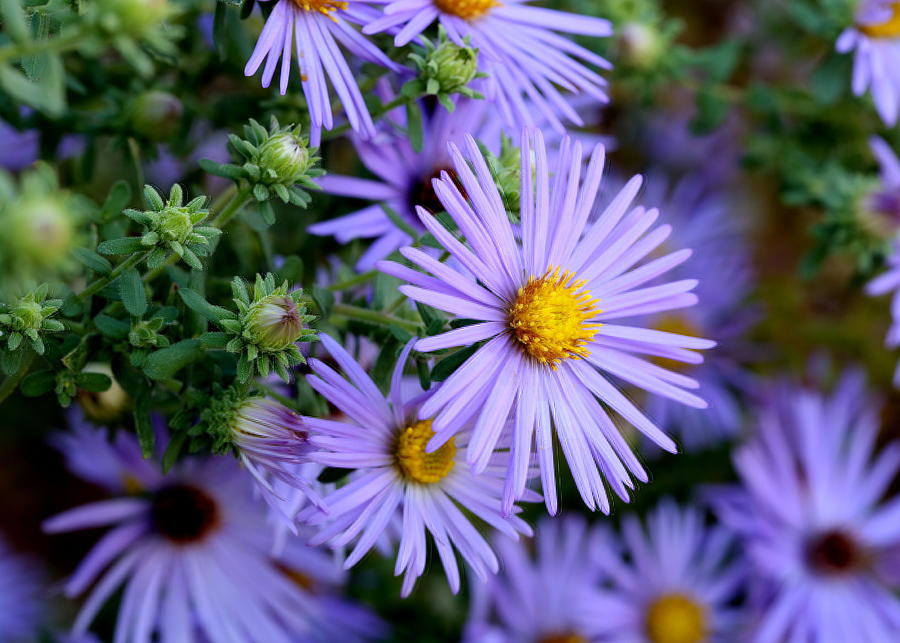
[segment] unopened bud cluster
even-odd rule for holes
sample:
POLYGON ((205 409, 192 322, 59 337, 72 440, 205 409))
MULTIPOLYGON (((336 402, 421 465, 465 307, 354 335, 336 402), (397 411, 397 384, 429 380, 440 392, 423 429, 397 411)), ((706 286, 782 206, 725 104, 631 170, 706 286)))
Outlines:
POLYGON ((418 70, 418 78, 406 84, 403 88, 404 95, 417 96, 422 94, 435 95, 448 111, 453 111, 455 105, 451 96, 458 94, 472 98, 483 98, 483 96, 468 86, 472 81, 486 75, 478 72, 478 49, 469 47, 467 38, 465 46, 460 46, 448 39, 445 31, 442 27, 439 32, 439 38, 436 44, 423 37, 424 50, 410 55, 410 59, 418 70))
POLYGON ((61 307, 63 301, 56 299, 47 299, 49 287, 44 284, 19 299, 11 305, 0 304, 0 340, 5 340, 5 350, 16 351, 27 344, 38 354, 45 353, 45 346, 41 336, 48 332, 58 332, 64 330, 63 323, 50 317, 61 307))

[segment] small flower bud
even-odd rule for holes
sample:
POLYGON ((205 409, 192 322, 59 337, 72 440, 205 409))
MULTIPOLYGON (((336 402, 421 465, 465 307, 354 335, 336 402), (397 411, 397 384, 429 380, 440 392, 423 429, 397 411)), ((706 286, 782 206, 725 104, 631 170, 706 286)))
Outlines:
POLYGON ((292 185, 300 181, 312 165, 306 138, 300 136, 297 131, 281 131, 271 135, 260 145, 258 158, 260 169, 269 170, 274 174, 275 181, 284 185, 292 185))
POLYGON ((14 246, 18 260, 43 269, 55 269, 68 262, 75 234, 73 215, 63 199, 53 194, 24 194, 15 202, 10 205, 8 210, 9 216, 6 231, 14 246))
POLYGON ((431 94, 445 93, 449 94, 458 92, 469 84, 477 75, 478 57, 477 50, 470 47, 461 47, 449 40, 441 43, 434 51, 429 53, 424 74, 427 82, 432 83, 426 88, 431 94))
POLYGON ((114 29, 121 35, 139 37, 163 23, 173 11, 169 4, 168 0, 98 0, 98 7, 102 24, 109 29, 114 29))
POLYGON ((620 32, 620 43, 622 55, 625 61, 632 65, 639 67, 650 67, 658 60, 662 52, 662 40, 658 31, 649 25, 637 21, 624 24, 620 32))
POLYGON ((247 328, 260 347, 272 351, 280 351, 297 342, 304 332, 303 315, 295 300, 291 296, 274 294, 268 296, 252 305, 248 315, 247 328))
POLYGON ((174 135, 180 122, 183 110, 181 101, 170 93, 155 90, 142 93, 132 103, 130 111, 130 121, 135 131, 141 135, 153 141, 159 141, 167 139, 174 135))

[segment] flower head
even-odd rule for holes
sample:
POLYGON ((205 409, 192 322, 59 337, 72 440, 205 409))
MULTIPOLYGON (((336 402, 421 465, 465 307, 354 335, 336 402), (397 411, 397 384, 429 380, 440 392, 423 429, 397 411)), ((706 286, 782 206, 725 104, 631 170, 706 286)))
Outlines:
POLYGON ((340 50, 339 43, 355 56, 390 69, 399 69, 384 53, 358 33, 350 24, 367 24, 376 14, 368 0, 274 0, 276 4, 268 18, 253 52, 245 67, 245 75, 254 75, 265 62, 262 77, 262 85, 268 88, 280 60, 281 66, 279 86, 282 95, 286 92, 290 75, 292 45, 296 45, 297 58, 301 82, 309 111, 311 134, 314 147, 319 145, 322 127, 329 130, 335 126, 327 84, 329 80, 341 100, 353 130, 368 138, 375 133, 374 124, 359 88, 354 80, 354 74, 340 50))
POLYGON ((760 414, 757 434, 733 456, 742 486, 713 491, 712 497, 721 521, 740 536, 754 573, 752 577, 761 612, 755 619, 754 641, 813 640, 890 640, 900 625, 900 601, 897 597, 896 552, 900 546, 900 499, 881 502, 900 465, 900 445, 892 443, 876 456, 872 453, 878 429, 878 404, 866 393, 860 373, 846 373, 831 395, 781 382, 760 414))
POLYGON ((606 81, 587 65, 608 69, 611 65, 598 55, 558 35, 559 31, 584 36, 606 37, 612 34, 611 23, 602 19, 527 6, 525 0, 381 0, 385 5, 384 16, 363 27, 364 34, 390 30, 395 34, 395 45, 401 46, 415 39, 435 20, 445 28, 451 40, 460 47, 470 44, 479 51, 479 70, 488 76, 483 82, 484 95, 499 109, 504 121, 517 130, 523 126, 533 126, 544 120, 557 130, 565 131, 561 117, 578 124, 583 124, 575 110, 566 101, 558 87, 589 95, 602 102, 608 101, 605 91, 606 81))
POLYGON ((627 499, 633 476, 646 481, 646 474, 598 398, 662 447, 674 451, 674 443, 605 378, 603 371, 653 393, 702 409, 706 402, 683 389, 697 387, 696 380, 644 360, 641 355, 693 363, 703 361, 692 349, 710 348, 712 341, 613 322, 617 319, 680 309, 695 304, 694 279, 645 286, 687 259, 691 252, 683 249, 643 262, 671 233, 669 225, 652 229, 659 212, 629 207, 641 184, 640 176, 630 180, 596 220, 589 221, 603 173, 604 148, 597 146, 582 179, 582 145, 567 138, 563 141, 552 187, 546 150, 540 132, 524 134, 521 154, 520 233, 514 230, 490 171, 474 139, 465 139, 465 155, 452 143, 450 148, 455 178, 446 173, 434 181, 435 193, 466 241, 462 243, 423 208, 417 210, 422 223, 462 267, 459 271, 414 248, 403 248, 400 254, 430 275, 390 262, 380 262, 381 270, 411 283, 400 288, 411 299, 478 322, 418 341, 417 350, 427 352, 485 341, 420 408, 419 418, 432 418, 435 435, 427 448, 436 449, 474 418, 473 441, 467 457, 478 473, 501 437, 497 424, 511 417, 514 432, 504 495, 507 508, 524 489, 528 464, 535 452, 540 463, 546 503, 552 513, 556 508, 553 444, 554 429, 583 499, 592 508, 610 509, 601 473, 617 494, 627 499))
MULTIPOLYGON (((72 596, 91 591, 73 626, 74 635, 83 634, 102 606, 118 588, 124 586, 116 627, 117 640, 148 640, 156 633, 163 641, 232 640, 259 642, 306 640, 325 642, 342 639, 342 622, 334 623, 328 604, 295 580, 301 574, 319 576, 315 566, 303 565, 297 570, 290 557, 275 561, 270 554, 271 534, 260 526, 265 524, 265 510, 253 497, 251 480, 228 458, 183 461, 165 476, 154 466, 154 478, 137 471, 145 484, 141 494, 101 501, 67 511, 44 522, 45 531, 54 533, 112 525, 112 530, 95 546, 65 585, 65 594, 72 596)), ((83 448, 87 445, 74 438, 66 441, 66 448, 83 448)), ((129 461, 110 461, 122 471, 130 471, 129 461)), ((116 438, 131 443, 131 451, 139 449, 133 436, 116 438)))
POLYGON ((878 114, 887 125, 894 126, 900 114, 900 77, 893 62, 900 51, 900 3, 889 0, 864 0, 859 3, 856 15, 856 24, 846 29, 838 38, 835 48, 840 52, 845 53, 855 50, 852 80, 852 91, 858 96, 870 90, 878 114))
POLYGON ((332 338, 322 334, 322 343, 350 381, 318 359, 309 360, 313 374, 307 378, 312 387, 347 416, 347 422, 304 417, 312 432, 311 442, 323 451, 311 454, 313 459, 327 466, 356 469, 349 482, 323 499, 323 508, 302 512, 301 518, 322 527, 312 543, 327 542, 335 548, 355 542, 344 567, 354 566, 395 524, 401 529, 395 574, 405 573, 402 594, 407 596, 426 567, 426 532, 431 534, 452 590, 456 593, 461 585, 454 549, 458 551, 480 579, 497 570, 496 555, 472 523, 473 517, 514 538, 531 530, 515 513, 504 516, 499 505, 502 480, 506 467, 506 454, 496 453, 487 459, 484 474, 475 477, 464 456, 470 445, 468 434, 462 433, 431 452, 425 448, 434 435, 431 420, 417 418, 423 395, 409 399, 404 393, 403 370, 412 345, 408 344, 400 356, 391 379, 391 390, 387 400, 352 357, 332 338))

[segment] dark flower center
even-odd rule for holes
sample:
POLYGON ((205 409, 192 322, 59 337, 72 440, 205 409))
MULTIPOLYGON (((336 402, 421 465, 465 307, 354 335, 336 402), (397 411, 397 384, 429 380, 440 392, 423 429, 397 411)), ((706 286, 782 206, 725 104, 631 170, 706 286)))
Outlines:
POLYGON ((436 194, 432 183, 434 179, 441 177, 442 172, 447 172, 452 179, 459 185, 455 172, 452 168, 446 167, 438 167, 419 181, 412 184, 409 189, 409 200, 410 210, 415 212, 415 206, 420 206, 432 213, 442 212, 445 209, 436 194))
POLYGON ((856 540, 849 534, 843 531, 835 529, 820 534, 812 538, 807 545, 807 560, 811 568, 819 573, 834 574, 846 573, 858 567, 862 558, 862 552, 856 540))
POLYGON ((220 523, 219 509, 215 500, 202 489, 186 484, 166 487, 156 492, 151 499, 151 517, 154 529, 163 536, 177 543, 187 543, 199 541, 220 523))

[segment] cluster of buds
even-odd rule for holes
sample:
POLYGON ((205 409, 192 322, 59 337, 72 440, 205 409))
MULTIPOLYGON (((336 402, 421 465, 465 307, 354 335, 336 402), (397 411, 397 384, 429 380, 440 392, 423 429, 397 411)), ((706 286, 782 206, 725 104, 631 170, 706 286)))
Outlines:
POLYGON ((180 186, 176 184, 172 186, 167 202, 154 188, 148 185, 144 187, 144 198, 150 210, 144 211, 127 209, 122 213, 145 228, 142 237, 128 237, 106 241, 99 245, 98 250, 104 254, 129 254, 149 251, 146 261, 150 269, 160 266, 173 252, 194 270, 203 270, 199 257, 209 256, 213 242, 218 239, 221 231, 214 227, 197 225, 205 220, 209 213, 203 208, 207 197, 197 197, 183 206, 183 194, 180 186))
POLYGON ((78 198, 59 188, 55 171, 48 165, 39 162, 33 169, 20 177, 18 189, 9 175, 0 173, 0 224, 5 232, 0 239, 0 280, 9 282, 18 286, 33 286, 42 281, 55 281, 74 275, 80 265, 73 259, 72 251, 78 244, 78 223, 87 210, 78 198))
POLYGON ((442 26, 439 30, 439 36, 436 44, 423 37, 424 49, 410 55, 410 59, 418 70, 418 77, 406 83, 402 89, 402 94, 413 98, 423 95, 434 95, 449 112, 455 109, 453 94, 459 94, 467 97, 480 99, 484 96, 467 86, 475 79, 485 77, 484 73, 478 72, 478 49, 470 47, 468 36, 464 42, 465 46, 460 46, 448 39, 446 32, 442 26))
POLYGON ((307 314, 300 289, 289 292, 287 281, 276 287, 273 274, 267 274, 265 278, 258 275, 252 289, 252 296, 243 280, 236 277, 232 283, 232 291, 239 314, 220 318, 217 323, 231 336, 225 349, 239 355, 237 373, 239 382, 247 382, 256 371, 265 378, 273 370, 286 382, 290 380, 288 369, 297 364, 304 363, 304 358, 296 344, 316 340, 316 333, 305 326, 315 317, 307 314))
POLYGON ((62 306, 62 301, 57 299, 47 299, 49 288, 46 283, 17 300, 13 305, 0 304, 0 339, 5 340, 5 349, 11 353, 17 351, 27 343, 37 354, 44 354, 45 348, 42 335, 48 332, 58 332, 64 330, 63 323, 50 317, 62 306))
POLYGON ((501 143, 501 150, 498 157, 486 151, 486 158, 493 177, 499 190, 508 214, 517 224, 520 210, 521 158, 521 149, 512 143, 511 139, 502 134, 501 143))
POLYGON ((316 166, 319 160, 315 154, 316 148, 310 148, 307 137, 302 135, 300 126, 281 127, 273 116, 268 130, 253 119, 244 128, 245 139, 234 135, 229 135, 229 145, 233 153, 245 160, 242 164, 218 164, 208 160, 201 161, 201 165, 207 172, 233 180, 239 185, 249 188, 260 207, 261 214, 268 223, 274 223, 274 215, 268 202, 274 195, 283 202, 306 208, 311 199, 306 189, 319 189, 313 179, 324 172, 316 166))

